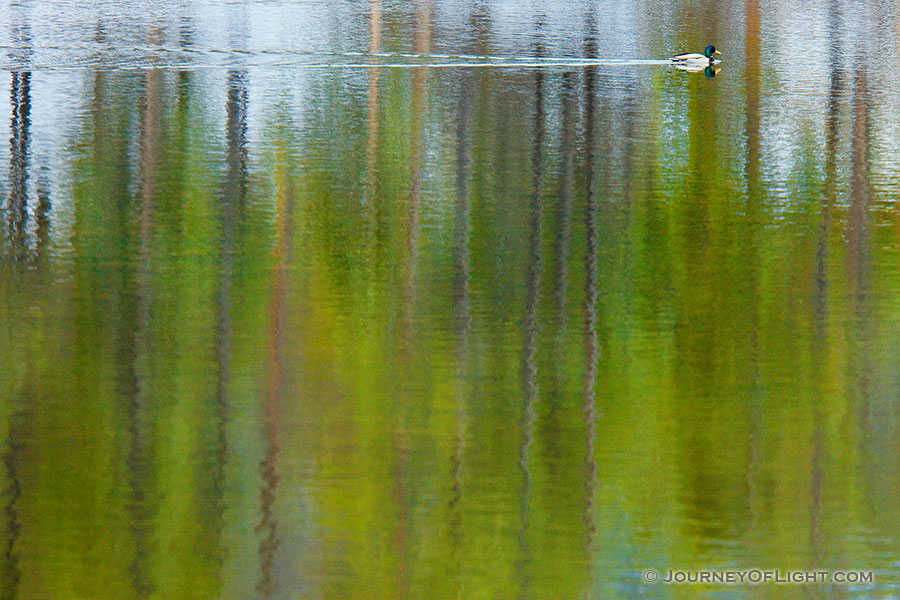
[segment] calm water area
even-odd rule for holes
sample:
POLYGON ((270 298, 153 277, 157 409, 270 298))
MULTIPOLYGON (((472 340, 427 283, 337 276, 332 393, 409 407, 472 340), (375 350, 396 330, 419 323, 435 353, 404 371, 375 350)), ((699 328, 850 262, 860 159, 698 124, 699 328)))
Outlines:
POLYGON ((673 0, 597 1, 427 0, 242 1, 8 0, 0 15, 0 599, 333 599, 900 598, 900 4, 874 0, 673 0), (645 570, 854 570, 872 572, 872 581, 849 584, 670 585, 644 582, 645 570), (659 60, 709 44, 722 51, 722 63, 705 72, 682 72, 659 60))

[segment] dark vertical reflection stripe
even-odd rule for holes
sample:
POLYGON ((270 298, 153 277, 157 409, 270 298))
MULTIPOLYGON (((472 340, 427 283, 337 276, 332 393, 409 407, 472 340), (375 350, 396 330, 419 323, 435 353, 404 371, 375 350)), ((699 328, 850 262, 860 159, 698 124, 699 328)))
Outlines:
POLYGON ((828 304, 827 300, 829 288, 827 265, 829 257, 829 243, 832 225, 832 209, 836 199, 837 179, 837 149, 841 90, 843 83, 840 61, 843 52, 840 46, 841 17, 838 0, 830 0, 828 5, 829 27, 829 75, 828 108, 826 116, 825 161, 825 183, 815 257, 816 265, 814 284, 814 300, 816 324, 816 341, 819 350, 823 350, 827 338, 828 304))
POLYGON ((224 462, 228 452, 227 427, 230 411, 229 389, 232 357, 232 326, 231 322, 232 286, 235 256, 235 237, 246 194, 246 167, 247 155, 246 140, 248 91, 248 75, 242 71, 229 71, 227 78, 226 137, 226 164, 227 170, 224 188, 221 218, 222 233, 219 278, 219 285, 216 295, 217 327, 217 340, 216 349, 218 374, 216 399, 219 421, 219 429, 217 453, 221 459, 220 468, 224 468, 224 462))
MULTIPOLYGON (((585 551, 589 571, 585 596, 593 595, 595 555, 597 551, 595 539, 596 535, 595 506, 598 475, 598 468, 595 455, 597 416, 595 393, 599 350, 597 327, 598 275, 598 256, 599 252, 597 202, 595 188, 595 84, 596 70, 587 66, 584 73, 585 84, 584 95, 585 176, 584 183, 585 206, 584 211, 585 233, 583 327, 584 363, 582 387, 582 411, 585 427, 585 445, 584 468, 585 494, 584 520, 585 530, 585 551)), ((597 56, 597 30, 593 11, 587 14, 587 26, 584 43, 585 56, 592 59, 597 56)))
POLYGON ((761 204, 764 196, 760 174, 761 147, 760 114, 761 34, 762 15, 759 0, 745 0, 745 71, 746 115, 745 128, 747 141, 745 171, 747 195, 741 250, 743 254, 743 263, 749 271, 743 282, 749 306, 747 313, 747 384, 752 393, 749 411, 749 429, 747 437, 747 508, 750 521, 748 529, 755 532, 758 528, 760 489, 760 448, 763 426, 762 403, 759 378, 759 227, 761 204))
POLYGON ((469 70, 462 74, 462 83, 460 88, 457 139, 456 205, 453 252, 454 264, 454 304, 455 332, 457 341, 456 356, 457 370, 456 381, 454 450, 451 470, 452 492, 450 503, 450 532, 453 543, 453 558, 458 596, 462 593, 464 533, 462 521, 463 485, 463 459, 466 448, 468 413, 466 386, 469 365, 471 316, 470 311, 470 252, 469 243, 471 222, 470 195, 472 160, 474 85, 475 74, 469 70))
POLYGON ((565 72, 563 76, 562 101, 562 133, 560 150, 562 158, 559 195, 556 213, 557 225, 554 245, 555 263, 554 292, 557 334, 557 344, 565 338, 567 319, 569 273, 568 265, 571 240, 571 227, 575 169, 575 152, 577 143, 575 138, 576 116, 575 97, 576 75, 572 72, 565 72))
POLYGON ((2 600, 13 600, 19 596, 18 590, 22 575, 19 560, 18 543, 22 527, 19 504, 22 493, 21 469, 23 460, 25 429, 24 425, 25 411, 21 409, 16 411, 9 417, 7 440, 2 457, 6 483, 3 489, 3 523, 5 530, 2 558, 0 566, 0 592, 2 600))
MULTIPOLYGON (((406 245, 407 257, 403 296, 403 344, 407 348, 412 341, 413 322, 416 300, 416 278, 419 255, 419 239, 421 227, 423 191, 423 179, 425 148, 425 113, 429 69, 424 67, 414 68, 412 79, 412 94, 410 112, 410 188, 408 200, 407 235, 406 245)), ((420 0, 417 4, 417 21, 415 49, 418 54, 428 54, 430 50, 430 36, 429 29, 431 5, 429 0, 420 0)))
POLYGON ((851 348, 850 363, 856 413, 860 430, 859 451, 863 461, 862 468, 867 477, 872 477, 873 465, 881 461, 874 438, 875 419, 879 380, 876 370, 875 343, 878 326, 876 308, 871 287, 870 229, 872 225, 869 210, 871 195, 870 169, 871 113, 868 65, 861 47, 857 52, 852 105, 853 117, 851 147, 850 202, 848 222, 847 259, 851 314, 850 330, 851 348))
POLYGON ((12 107, 10 149, 10 189, 7 206, 7 230, 12 256, 17 262, 24 262, 28 257, 27 240, 28 202, 27 197, 27 184, 29 173, 29 158, 31 110, 30 72, 12 72, 11 101, 12 107))
POLYGON ((288 266, 291 260, 293 243, 293 213, 295 201, 294 181, 285 157, 282 153, 277 170, 277 223, 278 243, 275 249, 275 267, 270 316, 267 393, 263 412, 266 453, 260 465, 263 487, 260 495, 262 516, 259 526, 264 535, 259 548, 261 576, 257 589, 266 598, 272 598, 278 589, 276 578, 276 553, 280 544, 278 528, 279 524, 275 511, 279 483, 281 478, 278 472, 278 460, 281 450, 281 444, 278 428, 283 413, 285 336, 287 328, 287 306, 288 266))
POLYGON ((51 224, 51 216, 52 204, 50 196, 49 183, 47 180, 47 172, 46 167, 41 171, 41 176, 37 183, 37 196, 36 219, 35 242, 35 259, 41 265, 46 256, 46 253, 50 244, 51 224))
POLYGON ((847 250, 847 267, 853 312, 852 331, 854 346, 852 357, 856 392, 860 401, 859 414, 864 432, 869 430, 872 388, 871 354, 873 318, 869 285, 869 203, 870 197, 869 166, 870 116, 868 76, 864 59, 859 55, 856 60, 860 65, 856 71, 853 93, 853 124, 852 128, 850 198, 847 250))
MULTIPOLYGON (((832 229, 833 209, 836 199, 837 177, 837 151, 840 104, 842 86, 840 29, 842 20, 838 0, 830 0, 828 4, 829 48, 829 78, 828 105, 825 128, 825 179, 816 247, 813 300, 815 321, 813 377, 818 382, 824 381, 827 374, 826 357, 829 334, 829 281, 828 274, 829 246, 832 229)), ((817 402, 813 409, 814 427, 812 437, 813 450, 810 467, 811 475, 810 546, 811 550, 810 569, 817 569, 826 564, 826 544, 825 523, 826 461, 828 457, 827 432, 827 414, 822 402, 817 402)))
MULTIPOLYGON (((548 338, 552 357, 547 364, 549 385, 542 395, 547 399, 545 417, 541 430, 541 439, 546 442, 546 451, 543 455, 548 470, 552 472, 560 470, 560 460, 566 453, 566 430, 569 426, 567 376, 570 367, 565 359, 567 338, 569 334, 568 325, 569 264, 570 256, 575 168, 577 113, 576 85, 577 75, 571 71, 565 71, 562 76, 559 134, 560 145, 558 151, 560 162, 557 175, 558 187, 552 207, 553 223, 552 257, 553 261, 551 273, 552 289, 552 335, 548 338)), ((558 150, 548 148, 552 157, 558 150)))
POLYGON ((248 75, 245 71, 232 70, 227 73, 226 124, 226 173, 222 197, 220 261, 218 272, 218 286, 215 297, 216 331, 216 366, 217 372, 214 414, 216 427, 212 461, 212 496, 214 505, 212 527, 214 543, 221 567, 227 549, 223 547, 222 535, 225 527, 226 495, 226 470, 231 450, 228 433, 232 410, 231 385, 233 333, 232 322, 232 290, 236 252, 235 245, 236 232, 246 193, 246 170, 247 152, 246 143, 248 88, 248 75))
POLYGON ((131 497, 130 507, 135 553, 130 569, 133 587, 138 598, 147 598, 155 592, 155 586, 151 576, 152 523, 154 514, 152 494, 150 490, 152 466, 152 434, 149 381, 150 366, 150 324, 153 299, 151 290, 154 202, 156 192, 160 130, 162 72, 154 69, 146 72, 141 137, 140 166, 138 264, 136 277, 137 291, 137 309, 135 317, 134 348, 134 373, 129 407, 130 439, 131 443, 127 459, 131 497))
POLYGON ((860 65, 856 71, 854 86, 853 113, 854 117, 852 135, 848 257, 848 261, 857 309, 863 309, 867 286, 869 220, 868 216, 869 190, 868 156, 869 148, 869 102, 868 77, 864 59, 858 58, 860 65))
MULTIPOLYGON (((27 189, 29 170, 31 127, 31 72, 27 69, 10 73, 12 78, 10 95, 12 112, 11 119, 9 190, 6 207, 7 211, 7 236, 9 240, 11 257, 19 263, 23 263, 28 259, 27 236, 28 206, 27 189)), ((28 0, 14 0, 9 3, 8 9, 11 38, 13 46, 7 55, 23 67, 28 65, 32 52, 31 19, 32 2, 28 0)))
MULTIPOLYGON (((364 208, 367 239, 374 245, 378 218, 378 204, 377 200, 378 186, 378 152, 380 124, 379 117, 381 68, 376 66, 368 69, 367 122, 368 130, 366 172, 366 194, 364 208)), ((370 7, 369 22, 369 51, 374 54, 381 51, 382 8, 380 0, 369 0, 370 7)))
MULTIPOLYGON (((531 454, 535 433, 539 395, 537 379, 537 349, 539 328, 538 313, 542 272, 543 196, 544 104, 544 71, 539 69, 534 71, 534 91, 533 142, 531 166, 532 179, 531 188, 528 247, 529 259, 526 277, 526 298, 525 305, 522 371, 523 375, 524 401, 522 416, 522 443, 520 448, 519 465, 523 475, 523 480, 520 503, 520 523, 519 541, 522 557, 519 565, 521 590, 520 597, 530 597, 532 550, 529 541, 532 487, 531 454)), ((539 37, 535 47, 535 56, 540 57, 544 55, 543 44, 539 37)), ((543 15, 539 15, 535 30, 541 35, 545 20, 543 15)))

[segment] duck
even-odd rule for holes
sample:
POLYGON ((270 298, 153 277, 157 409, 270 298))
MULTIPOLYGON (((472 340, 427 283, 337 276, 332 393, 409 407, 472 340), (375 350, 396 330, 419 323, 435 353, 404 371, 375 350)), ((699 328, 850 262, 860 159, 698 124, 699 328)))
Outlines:
POLYGON ((712 45, 708 45, 705 49, 703 54, 697 53, 686 53, 673 56, 669 59, 671 63, 684 70, 694 70, 699 71, 718 62, 713 56, 722 54, 712 45))

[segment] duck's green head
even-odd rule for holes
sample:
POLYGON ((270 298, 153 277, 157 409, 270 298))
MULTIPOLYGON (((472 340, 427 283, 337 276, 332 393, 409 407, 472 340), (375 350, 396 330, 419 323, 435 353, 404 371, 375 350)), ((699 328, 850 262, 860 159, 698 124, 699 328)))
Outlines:
POLYGON ((712 59, 714 55, 720 55, 721 53, 712 45, 708 45, 705 50, 704 55, 708 58, 712 59))

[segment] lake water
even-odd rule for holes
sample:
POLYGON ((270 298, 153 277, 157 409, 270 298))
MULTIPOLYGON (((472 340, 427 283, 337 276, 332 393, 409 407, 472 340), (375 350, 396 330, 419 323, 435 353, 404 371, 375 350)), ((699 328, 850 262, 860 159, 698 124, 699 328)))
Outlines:
POLYGON ((900 6, 890 2, 835 0, 516 2, 509 0, 381 0, 285 2, 11 0, 0 13, 0 80, 10 99, 0 116, 0 266, 0 599, 110 599, 900 598, 900 6), (850 584, 670 585, 643 581, 647 571, 842 570, 871 572, 872 581, 850 584), (657 61, 679 51, 700 51, 711 42, 724 53, 717 70, 687 74, 657 61))

